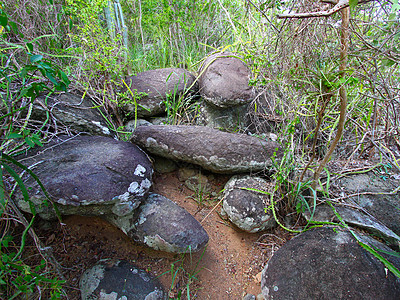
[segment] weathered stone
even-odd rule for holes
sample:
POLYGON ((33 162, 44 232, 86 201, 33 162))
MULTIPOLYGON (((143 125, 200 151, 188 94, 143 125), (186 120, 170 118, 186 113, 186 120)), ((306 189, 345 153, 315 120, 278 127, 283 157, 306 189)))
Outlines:
POLYGON ((224 190, 224 197, 222 209, 222 213, 227 215, 230 221, 242 230, 253 233, 274 227, 276 223, 271 212, 265 209, 270 205, 269 197, 268 184, 264 179, 258 177, 244 176, 233 176, 226 184, 224 190))
POLYGON ((400 186, 400 180, 396 178, 395 174, 375 174, 369 171, 368 173, 353 175, 340 179, 341 192, 345 191, 349 194, 362 193, 350 198, 347 201, 358 205, 398 235, 400 235, 400 191, 393 194, 390 193, 400 186))
POLYGON ((209 184, 207 176, 204 175, 199 172, 195 175, 185 180, 185 186, 190 190, 196 192, 203 193, 207 193, 211 191, 211 185, 209 184))
POLYGON ((57 126, 64 125, 80 133, 88 133, 96 135, 102 135, 107 136, 111 135, 104 118, 99 111, 100 108, 87 96, 83 98, 80 96, 69 93, 64 93, 60 94, 53 94, 47 97, 42 96, 35 99, 31 118, 43 121, 43 122, 48 118, 47 114, 49 114, 48 124, 51 125, 55 122, 58 122, 57 126))
POLYGON ((248 103, 254 99, 255 95, 254 88, 249 86, 249 80, 251 76, 250 68, 235 54, 226 52, 228 53, 217 53, 213 54, 206 59, 201 66, 199 72, 200 76, 199 81, 200 96, 211 104, 221 108, 231 107, 248 103))
MULTIPOLYGON (((382 263, 359 245, 350 232, 332 227, 315 228, 305 232, 294 238, 282 246, 272 257, 264 268, 262 280, 262 292, 266 299, 284 300, 301 299, 400 299, 400 280, 384 267, 382 263)), ((387 251, 391 249, 380 243, 364 237, 363 242, 387 251)), ((400 259, 393 256, 382 254, 398 268, 400 267, 400 259)))
POLYGON ((145 148, 151 153, 175 160, 180 160, 199 165, 205 169, 209 170, 216 173, 235 173, 257 171, 263 170, 273 164, 271 158, 276 152, 276 160, 282 156, 282 150, 276 142, 269 141, 246 135, 223 132, 206 127, 198 126, 140 126, 132 133, 132 141, 145 148))
POLYGON ((185 210, 167 198, 157 194, 150 194, 146 201, 141 205, 138 218, 134 226, 136 228, 131 233, 134 238, 152 248, 158 250, 175 253, 183 253, 196 252, 202 249, 208 242, 209 238, 206 232, 197 220, 185 210))
MULTIPOLYGON (((27 166, 32 166, 31 170, 38 176, 62 215, 104 215, 111 214, 119 217, 132 214, 146 196, 152 184, 152 166, 146 154, 134 144, 120 141, 105 137, 78 136, 44 148, 36 148, 28 152, 27 156, 19 159, 21 163, 27 166)), ((30 192, 32 201, 35 205, 38 213, 45 219, 53 219, 57 217, 51 205, 47 206, 43 205, 45 198, 37 183, 32 177, 28 176, 25 180, 25 184, 30 192)), ((30 212, 29 204, 23 199, 21 194, 17 194, 17 203, 22 210, 30 212)))
POLYGON ((176 163, 173 161, 169 159, 162 157, 158 156, 154 156, 153 158, 154 162, 153 164, 154 166, 154 170, 159 173, 167 173, 175 171, 178 167, 176 163))
POLYGON ((210 104, 204 102, 199 105, 199 113, 195 121, 197 125, 204 125, 209 127, 231 131, 235 131, 246 127, 246 122, 247 104, 243 105, 239 105, 234 107, 224 108, 220 108, 210 104))
POLYGON ((124 131, 129 132, 130 132, 134 131, 136 127, 143 126, 149 126, 153 125, 152 123, 144 119, 138 119, 135 121, 136 120, 131 120, 127 122, 124 126, 125 127, 124 131))
MULTIPOLYGON (((358 227, 368 231, 370 233, 380 237, 390 243, 394 245, 400 245, 400 237, 391 230, 377 220, 372 216, 366 214, 360 211, 350 208, 351 207, 334 206, 335 210, 346 223, 354 227, 358 227)), ((319 222, 330 222, 334 221, 339 223, 340 221, 336 216, 333 210, 330 206, 326 205, 320 205, 316 207, 312 220, 319 222)), ((311 215, 310 212, 307 211, 303 214, 308 221, 311 215)))
POLYGON ((166 299, 166 295, 161 285, 157 279, 145 271, 140 269, 126 261, 122 261, 106 259, 100 261, 94 266, 83 273, 80 280, 81 300, 109 300, 113 299, 138 300, 162 300, 166 299))
POLYGON ((256 296, 251 294, 248 294, 244 296, 243 299, 244 300, 256 300, 256 296))
POLYGON ((186 166, 184 167, 180 167, 177 174, 178 178, 181 182, 185 182, 188 179, 199 174, 201 172, 197 166, 197 168, 189 167, 191 166, 186 166))
MULTIPOLYGON (((127 78, 126 81, 135 97, 137 97, 137 115, 140 117, 154 116, 165 112, 165 105, 163 101, 167 99, 167 95, 171 97, 181 95, 189 91, 194 92, 197 90, 197 85, 195 82, 195 77, 189 72, 183 69, 175 68, 166 68, 164 69, 151 70, 139 73, 137 75, 127 78)), ((133 103, 127 103, 125 106, 125 110, 133 114, 135 110, 135 107, 133 103)), ((128 97, 132 98, 128 90, 125 88, 121 91, 127 94, 128 97)))

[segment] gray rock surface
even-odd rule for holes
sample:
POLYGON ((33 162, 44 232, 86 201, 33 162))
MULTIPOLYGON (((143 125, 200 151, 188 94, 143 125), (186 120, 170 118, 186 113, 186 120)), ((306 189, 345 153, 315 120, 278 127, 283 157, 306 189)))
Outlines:
POLYGON ((168 126, 156 125, 154 126, 142 126, 137 128, 133 133, 131 138, 133 142, 143 147, 151 153, 175 160, 179 160, 199 165, 205 169, 209 170, 216 173, 225 173, 229 174, 236 173, 256 171, 260 171, 272 165, 271 157, 277 152, 276 158, 279 159, 282 155, 282 150, 276 142, 262 140, 252 136, 222 132, 211 128, 199 126, 168 126))
MULTIPOLYGON (((184 69, 176 68, 167 68, 163 69, 160 69, 145 71, 126 79, 126 81, 132 92, 138 97, 137 102, 139 105, 137 108, 138 117, 143 117, 154 116, 165 112, 165 104, 162 102, 166 99, 167 95, 180 95, 186 92, 190 89, 193 93, 197 91, 197 85, 195 82, 195 77, 189 72, 184 69)), ((131 113, 134 118, 135 105, 129 103, 125 105, 125 110, 131 113)), ((127 88, 123 88, 121 92, 127 94, 131 98, 132 98, 127 88)))
POLYGON ((231 131, 235 131, 241 129, 245 129, 246 125, 247 104, 243 105, 239 105, 234 107, 224 108, 220 108, 210 104, 206 102, 202 102, 199 106, 199 113, 195 121, 197 125, 202 125, 214 128, 227 130, 231 131))
POLYGON ((389 194, 394 190, 400 186, 400 180, 395 178, 395 174, 387 173, 378 173, 367 172, 369 173, 348 176, 340 179, 339 187, 348 194, 365 193, 367 192, 371 194, 363 194, 352 197, 346 200, 351 204, 355 204, 359 206, 378 220, 390 229, 395 233, 400 236, 400 191, 394 194, 389 194))
POLYGON ((162 286, 156 278, 145 271, 140 269, 126 261, 112 260, 108 259, 99 261, 97 264, 83 273, 80 280, 81 300, 109 300, 114 299, 137 300, 163 300, 167 298, 162 286))
POLYGON ((176 163, 172 160, 163 157, 157 156, 155 156, 151 158, 153 158, 154 162, 153 161, 154 170, 159 173, 167 173, 175 171, 178 167, 176 163))
MULTIPOLYGON (((349 207, 341 206, 334 206, 335 210, 346 223, 346 224, 366 230, 372 234, 381 238, 390 243, 394 245, 400 245, 400 237, 387 227, 379 222, 377 219, 370 215, 368 215, 359 210, 354 209, 349 207)), ((336 216, 333 210, 330 206, 326 205, 319 205, 315 210, 312 221, 325 222, 335 222, 340 223, 340 220, 336 216)), ((308 211, 303 214, 308 221, 310 218, 310 214, 308 211)))
POLYGON ((216 53, 209 56, 202 64, 199 71, 199 87, 201 97, 211 104, 221 108, 231 107, 248 103, 254 99, 255 95, 254 88, 249 86, 249 80, 251 76, 250 68, 236 55, 231 53, 216 53))
MULTIPOLYGON (((285 300, 310 299, 372 299, 376 300, 383 299, 400 299, 400 280, 384 267, 384 265, 371 254, 362 248, 351 234, 338 228, 328 227, 312 229, 297 236, 285 244, 275 253, 264 268, 262 276, 262 289, 265 299, 285 300)), ((390 249, 381 243, 364 238, 363 241, 385 250, 390 252, 390 249)), ((400 265, 400 259, 393 256, 386 256, 398 269, 400 265)))
MULTIPOLYGON (((36 148, 29 151, 26 157, 19 157, 20 162, 27 166, 32 166, 31 170, 38 176, 62 215, 93 215, 100 216, 109 214, 119 217, 132 214, 146 196, 152 184, 152 166, 146 154, 134 144, 115 140, 111 138, 96 136, 77 136, 58 144, 54 144, 43 148, 36 148)), ((24 177, 26 187, 30 190, 32 201, 35 205, 38 213, 45 219, 53 219, 57 217, 51 205, 47 206, 42 205, 45 198, 36 181, 31 176, 24 177)), ((29 204, 23 200, 21 194, 17 194, 17 203, 22 210, 30 212, 29 204)))
POLYGON ((253 233, 274 227, 276 223, 270 210, 264 211, 270 204, 269 195, 261 192, 253 191, 256 190, 267 192, 268 183, 263 179, 258 177, 244 176, 233 176, 226 184, 224 188, 224 197, 222 209, 222 214, 226 214, 231 222, 241 229, 248 232, 253 233))
POLYGON ((69 93, 63 93, 61 94, 53 94, 47 97, 42 96, 35 99, 32 114, 32 119, 37 119, 44 122, 47 118, 47 112, 49 115, 48 125, 54 127, 54 122, 59 126, 64 125, 73 130, 75 130, 80 133, 89 133, 95 135, 111 136, 111 133, 103 117, 100 112, 101 109, 87 96, 83 98, 80 96, 69 93))
POLYGON ((131 232, 134 238, 139 241, 154 249, 174 253, 183 253, 196 252, 202 249, 208 242, 209 238, 207 233, 196 219, 185 210, 164 196, 156 194, 150 194, 146 201, 140 207, 139 216, 134 225, 136 229, 131 232))

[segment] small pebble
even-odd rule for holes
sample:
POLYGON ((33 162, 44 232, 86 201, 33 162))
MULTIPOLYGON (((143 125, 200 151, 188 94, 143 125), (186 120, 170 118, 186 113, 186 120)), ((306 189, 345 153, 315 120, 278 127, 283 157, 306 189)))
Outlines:
POLYGON ((255 296, 251 294, 247 294, 243 299, 244 300, 256 300, 256 296, 255 296))

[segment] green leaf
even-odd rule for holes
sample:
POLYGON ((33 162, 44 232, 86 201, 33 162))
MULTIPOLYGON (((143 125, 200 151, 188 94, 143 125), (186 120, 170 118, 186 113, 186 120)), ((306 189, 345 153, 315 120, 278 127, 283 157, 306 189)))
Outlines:
POLYGON ((8 18, 6 14, 1 14, 0 17, 0 25, 6 28, 8 22, 8 18))
MULTIPOLYGON (((44 58, 43 57, 42 55, 32 55, 30 58, 31 63, 35 63, 40 61, 44 58)), ((33 50, 33 47, 32 48, 33 50)))
POLYGON ((22 135, 18 133, 9 133, 7 136, 8 139, 12 139, 23 138, 23 135, 22 135))
POLYGON ((35 144, 30 137, 26 137, 25 140, 25 141, 29 146, 33 148, 35 145, 35 144))
MULTIPOLYGON (((28 173, 38 184, 40 188, 46 197, 47 198, 43 200, 43 202, 47 207, 49 200, 52 204, 50 196, 43 185, 40 180, 35 173, 30 170, 30 169, 19 162, 12 157, 4 153, 2 153, 2 159, 3 159, 10 162, 16 166, 22 169, 28 173)), ((58 209, 53 203, 53 207, 58 215, 59 215, 58 209)), ((37 212, 32 212, 33 215, 37 212)), ((17 182, 18 183, 17 179, 15 179, 17 182)), ((28 199, 29 201, 29 196, 28 199)))
POLYGON ((47 71, 45 73, 47 78, 56 86, 60 85, 59 84, 55 78, 54 77, 52 73, 47 71))
POLYGON ((38 68, 46 69, 45 70, 54 72, 54 70, 51 65, 52 64, 50 64, 46 62, 40 61, 38 65, 38 68))
POLYGON ((352 9, 356 6, 357 6, 358 2, 358 0, 349 0, 349 5, 351 10, 352 9))
POLYGON ((64 72, 60 71, 59 70, 59 75, 64 83, 67 85, 69 85, 71 83, 67 76, 64 72))
POLYGON ((19 32, 17 24, 15 22, 11 22, 10 20, 9 24, 14 33, 19 35, 22 39, 24 36, 21 32, 19 32))
POLYGON ((32 52, 33 52, 33 44, 31 43, 27 43, 26 45, 29 51, 32 52))
POLYGON ((394 0, 391 2, 393 2, 392 6, 391 11, 395 13, 396 12, 400 10, 400 7, 399 0, 394 0))
POLYGON ((400 278, 400 271, 392 264, 371 247, 370 246, 359 241, 358 240, 359 245, 367 251, 371 253, 371 254, 385 265, 387 269, 389 269, 396 277, 400 278))
MULTIPOLYGON (((25 201, 29 202, 30 201, 28 192, 20 176, 15 172, 13 168, 3 162, 2 165, 4 168, 14 179, 21 190, 23 196, 25 201)), ((32 214, 36 215, 36 211, 32 211, 32 214)))

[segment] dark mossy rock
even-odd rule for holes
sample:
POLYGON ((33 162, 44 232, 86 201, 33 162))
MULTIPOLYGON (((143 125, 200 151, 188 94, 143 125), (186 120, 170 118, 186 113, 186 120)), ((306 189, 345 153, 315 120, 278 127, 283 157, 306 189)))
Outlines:
POLYGON ((163 300, 167 298, 162 286, 156 278, 145 271, 138 268, 127 261, 123 261, 107 259, 99 262, 94 266, 84 272, 80 280, 81 300, 105 300, 114 299, 137 300, 163 300))
MULTIPOLYGON (((140 117, 144 117, 155 116, 165 112, 165 108, 164 100, 173 96, 177 97, 183 94, 190 93, 196 93, 198 86, 193 75, 187 70, 179 68, 166 68, 164 69, 149 70, 137 74, 126 79, 126 81, 131 91, 137 99, 137 115, 140 117)), ((133 103, 128 103, 124 106, 124 110, 131 115, 133 120, 135 113, 135 107, 133 103)), ((132 98, 129 91, 124 87, 121 92, 126 93, 129 98, 132 98)))
MULTIPOLYGON (((400 279, 392 273, 375 257, 360 246, 350 232, 334 227, 325 227, 323 228, 314 228, 299 235, 282 246, 269 261, 263 271, 262 278, 262 291, 265 299, 286 300, 292 300, 303 299, 307 300, 320 299, 372 299, 377 300, 400 299, 400 279)), ((360 237, 366 244, 385 251, 391 251, 388 247, 368 237, 360 237)), ((387 255, 380 253, 399 269, 400 259, 394 256, 387 255)))
MULTIPOLYGON (((93 136, 79 136, 71 138, 64 138, 60 142, 51 144, 42 148, 38 147, 30 151, 24 156, 19 158, 20 162, 31 169, 39 178, 53 201, 62 215, 91 215, 102 216, 110 214, 119 217, 131 214, 146 197, 152 183, 152 176, 153 172, 152 165, 146 154, 138 147, 131 143, 119 141, 107 137, 93 136)), ((46 199, 37 182, 30 176, 23 176, 25 184, 30 193, 31 200, 34 204, 39 215, 45 219, 56 219, 57 215, 51 205, 43 205, 46 199)), ((17 203, 22 210, 30 212, 29 204, 23 198, 21 192, 17 195, 17 203)))

